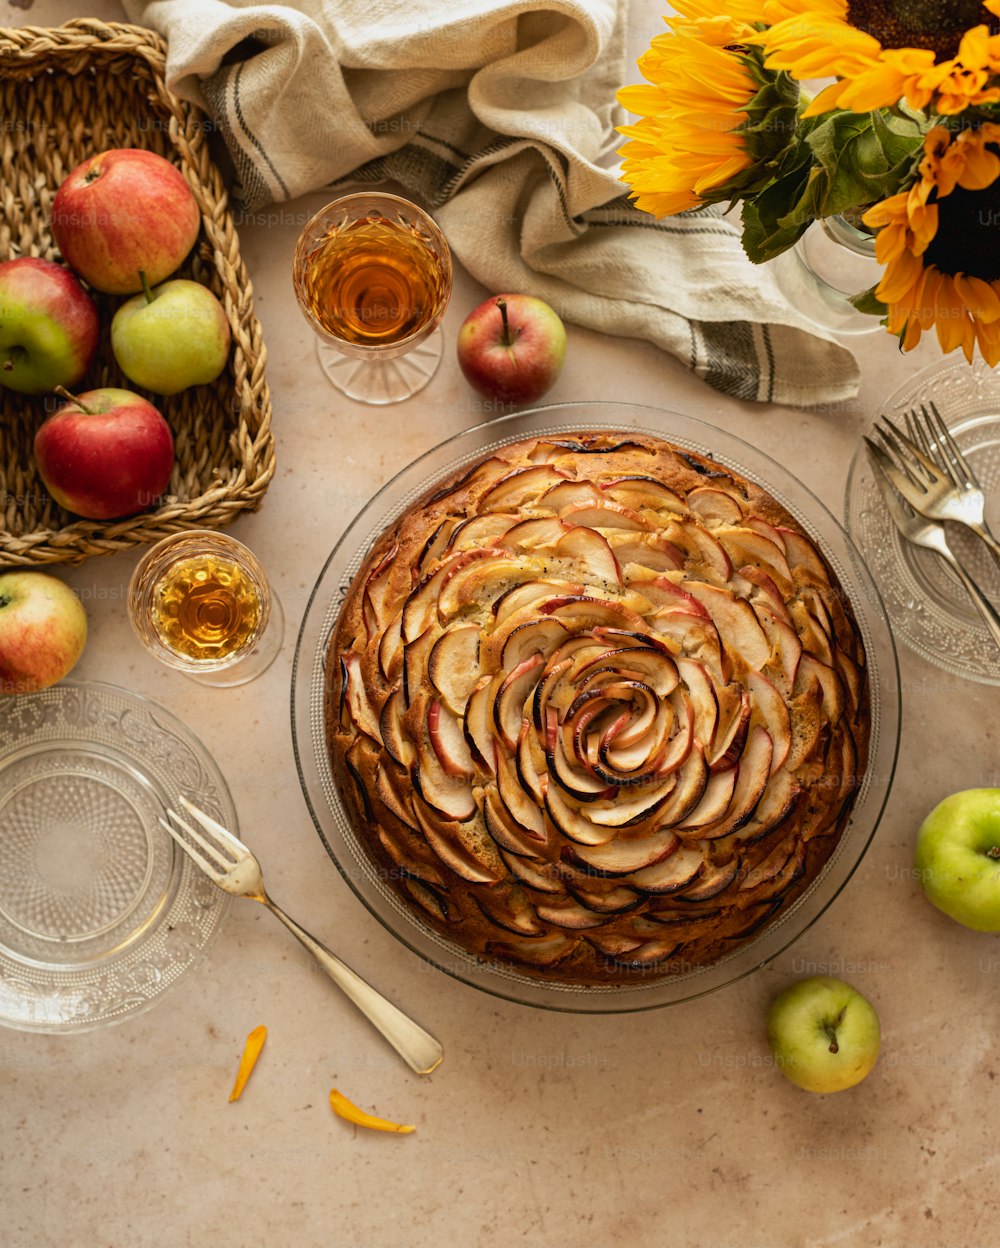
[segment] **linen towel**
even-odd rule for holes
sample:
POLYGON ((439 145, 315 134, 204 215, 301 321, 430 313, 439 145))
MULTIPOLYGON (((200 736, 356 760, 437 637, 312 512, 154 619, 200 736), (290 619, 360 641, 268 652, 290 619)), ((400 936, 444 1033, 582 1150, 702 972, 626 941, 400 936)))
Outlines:
POLYGON ((856 395, 860 378, 854 357, 841 344, 804 329, 765 268, 751 265, 742 252, 737 228, 714 211, 657 220, 635 209, 609 160, 618 142, 616 88, 639 77, 624 55, 626 0, 327 0, 301 0, 296 5, 214 0, 123 0, 131 19, 167 36, 169 87, 206 108, 226 140, 239 181, 233 192, 250 212, 313 190, 392 180, 431 209, 462 266, 491 291, 522 291, 545 299, 567 320, 601 332, 648 340, 676 356, 714 388, 739 398, 798 406, 838 403, 856 395))

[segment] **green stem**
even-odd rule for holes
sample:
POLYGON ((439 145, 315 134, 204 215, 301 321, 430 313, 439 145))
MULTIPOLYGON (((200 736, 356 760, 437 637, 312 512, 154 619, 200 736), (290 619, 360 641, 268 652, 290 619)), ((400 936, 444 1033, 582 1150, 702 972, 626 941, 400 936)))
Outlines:
POLYGON ((84 413, 90 415, 94 414, 93 410, 86 407, 77 396, 68 391, 65 387, 59 385, 54 388, 54 392, 63 398, 79 407, 84 413))
POLYGON ((148 280, 145 270, 140 269, 139 273, 142 289, 148 304, 154 303, 155 296, 148 280))

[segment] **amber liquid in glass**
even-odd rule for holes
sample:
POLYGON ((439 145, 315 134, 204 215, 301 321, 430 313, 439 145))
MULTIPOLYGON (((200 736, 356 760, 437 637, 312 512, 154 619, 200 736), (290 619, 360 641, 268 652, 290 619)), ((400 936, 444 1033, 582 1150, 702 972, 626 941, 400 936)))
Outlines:
POLYGON ((364 346, 390 346, 410 337, 437 316, 448 293, 446 277, 437 255, 416 232, 375 212, 366 217, 348 222, 328 234, 307 257, 304 276, 304 293, 310 312, 329 334, 343 341, 364 346))
POLYGON ((152 593, 152 623, 163 644, 176 653, 195 660, 221 660, 245 648, 256 638, 262 607, 260 587, 235 561, 212 554, 181 558, 171 565, 157 582, 152 593))

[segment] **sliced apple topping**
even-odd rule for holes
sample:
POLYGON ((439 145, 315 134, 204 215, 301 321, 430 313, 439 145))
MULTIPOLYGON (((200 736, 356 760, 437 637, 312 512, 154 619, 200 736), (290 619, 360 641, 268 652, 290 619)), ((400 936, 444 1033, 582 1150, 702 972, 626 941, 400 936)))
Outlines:
POLYGON ((607 539, 597 530, 578 525, 570 528, 559 540, 556 547, 557 554, 567 563, 568 568, 582 576, 586 584, 605 591, 620 590, 622 583, 620 566, 607 539))
POLYGON ((470 780, 466 774, 452 774, 446 771, 435 750, 422 742, 417 748, 417 758, 409 770, 414 787, 427 804, 447 818, 462 821, 472 817, 476 809, 470 780))
POLYGON ((623 530, 635 532, 648 532, 652 526, 641 515, 619 503, 603 500, 596 503, 591 502, 571 505, 560 511, 560 518, 568 524, 581 525, 598 530, 623 530))
POLYGON ((600 483, 601 487, 607 496, 624 505, 635 510, 649 509, 657 512, 671 514, 681 514, 687 510, 687 506, 678 494, 653 477, 642 475, 622 477, 600 483))
POLYGON ((559 597, 568 597, 584 595, 585 586, 580 582, 558 581, 548 578, 540 578, 515 585, 507 589, 493 600, 492 613, 497 628, 512 616, 536 608, 540 603, 559 597))
POLYGON ((726 525, 715 529, 715 535, 726 550, 734 566, 747 565, 758 568, 777 580, 778 584, 791 588, 793 580, 783 549, 768 537, 752 528, 726 525))
POLYGON ((633 873, 628 879, 633 886, 644 892, 659 895, 679 892, 692 884, 705 870, 705 860, 699 848, 682 847, 664 859, 633 873))
POLYGON ((567 479, 565 474, 550 465, 544 464, 515 470, 503 476, 486 490, 479 498, 478 506, 481 511, 496 512, 514 512, 535 501, 549 489, 567 479))
POLYGON ((449 536, 444 553, 457 553, 493 547, 499 544, 501 539, 515 526, 519 523, 519 517, 513 514, 497 513, 471 517, 456 525, 449 536))
POLYGON ((479 659, 481 632, 479 626, 455 626, 441 634, 434 643, 428 655, 427 671, 429 679, 450 710, 459 715, 464 714, 468 700, 480 676, 479 659))
POLYGON ((728 588, 719 587, 702 582, 690 581, 686 585, 710 615, 722 641, 730 655, 743 661, 748 670, 761 670, 771 657, 771 647, 756 615, 746 600, 735 597, 728 588))
POLYGON ((357 729, 381 744, 381 738, 378 717, 372 707, 360 674, 361 658, 356 652, 350 652, 341 658, 343 687, 346 691, 346 705, 350 718, 357 729))
POLYGON ((527 718, 535 688, 541 676, 545 661, 543 654, 536 653, 520 661, 500 683, 493 701, 493 724, 510 752, 515 748, 523 719, 527 718))
POLYGON ((752 817, 766 789, 770 775, 772 752, 772 743, 770 735, 762 725, 755 725, 750 731, 744 751, 739 763, 736 782, 726 814, 718 821, 699 829, 702 839, 714 839, 726 836, 740 828, 752 817))
POLYGON ((581 845, 600 845, 614 840, 615 830, 613 825, 598 825, 563 796, 559 787, 551 784, 546 793, 545 808, 556 829, 571 841, 581 845))
POLYGON ((743 518, 743 507, 741 501, 727 491, 714 487, 705 486, 695 488, 688 492, 687 503, 690 510, 696 514, 711 527, 740 524, 743 518))
POLYGON ((473 761, 469 746, 464 735, 463 726, 458 717, 435 698, 428 708, 427 723, 428 735, 433 749, 444 771, 450 776, 471 778, 473 771, 473 761))
POLYGON ((555 967, 573 953, 580 943, 579 938, 573 939, 563 935, 557 935, 535 940, 521 939, 488 942, 484 950, 488 956, 511 962, 521 963, 535 967, 547 969, 555 967))
MULTIPOLYGON (((508 761, 502 749, 495 742, 494 747, 497 784, 500 798, 511 817, 530 839, 543 843, 548 840, 548 833, 541 808, 531 795, 524 790, 517 775, 515 766, 508 761)), ((548 785, 547 794, 551 793, 555 786, 548 785)))
POLYGON ((541 843, 535 838, 528 835, 512 816, 501 798, 495 784, 490 784, 483 791, 483 814, 485 827, 500 849, 515 855, 541 861, 540 847, 541 843))
POLYGON ((773 748, 771 766, 771 776, 786 762, 791 744, 791 725, 787 704, 772 681, 759 672, 751 672, 748 676, 748 684, 750 703, 754 714, 766 727, 772 739, 773 748))
POLYGON ((560 481, 544 492, 539 499, 539 504, 550 509, 553 513, 558 513, 564 508, 602 503, 605 497, 600 488, 593 481, 586 479, 560 481))
POLYGON ((634 839, 621 837, 599 846, 575 845, 566 849, 571 861, 581 864, 588 870, 600 876, 625 876, 661 861, 680 849, 682 841, 672 829, 664 828, 634 839))
POLYGON ((379 722, 381 739, 387 751, 394 761, 404 767, 409 767, 416 757, 415 747, 404 726, 403 718, 406 710, 401 687, 396 687, 390 694, 383 705, 379 722))
POLYGON ((378 658, 379 668, 385 681, 393 685, 402 672, 403 658, 403 643, 401 633, 401 614, 397 614, 385 628, 380 639, 378 649, 378 658))
POLYGON ((692 518, 684 518, 666 525, 664 536, 684 553, 686 566, 696 575, 708 576, 722 585, 732 574, 732 564, 724 548, 715 537, 692 518))
POLYGON ((545 516, 523 520, 508 528, 498 540, 499 544, 514 551, 539 551, 554 550, 560 540, 569 530, 569 526, 557 517, 545 516))
POLYGON ((682 570, 684 566, 684 554, 677 546, 654 533, 638 533, 625 530, 614 531, 610 530, 605 534, 620 567, 626 571, 631 564, 633 577, 671 570, 682 570))

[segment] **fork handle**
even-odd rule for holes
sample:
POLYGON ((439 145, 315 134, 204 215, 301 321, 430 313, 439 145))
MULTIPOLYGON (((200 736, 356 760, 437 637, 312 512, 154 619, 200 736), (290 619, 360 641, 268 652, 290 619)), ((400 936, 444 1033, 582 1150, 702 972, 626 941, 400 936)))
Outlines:
POLYGON ((959 559, 946 547, 941 553, 955 570, 980 613, 995 643, 1000 647, 1000 615, 990 601, 979 587, 973 580, 959 559))
POLYGON ((292 919, 268 897, 263 901, 311 954, 334 982, 369 1020, 416 1073, 429 1074, 441 1063, 444 1053, 440 1043, 383 996, 365 980, 292 919))
POLYGON ((996 560, 1000 563, 1000 544, 990 531, 985 525, 974 521, 969 521, 965 523, 987 546, 996 560))

